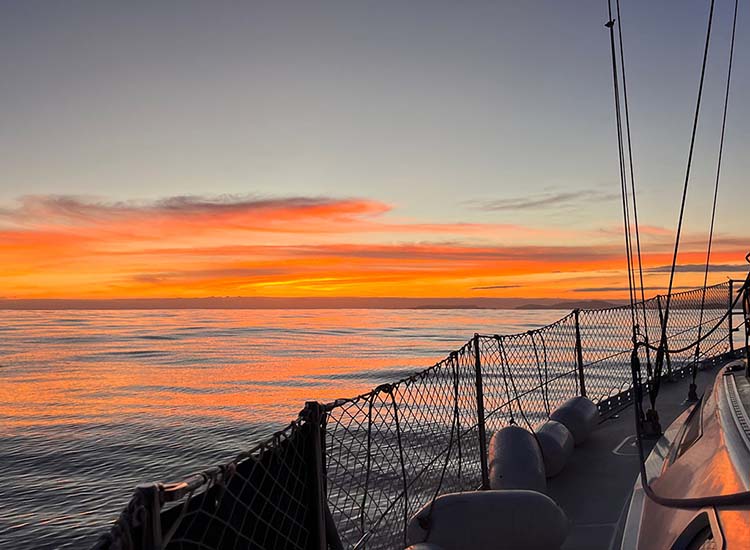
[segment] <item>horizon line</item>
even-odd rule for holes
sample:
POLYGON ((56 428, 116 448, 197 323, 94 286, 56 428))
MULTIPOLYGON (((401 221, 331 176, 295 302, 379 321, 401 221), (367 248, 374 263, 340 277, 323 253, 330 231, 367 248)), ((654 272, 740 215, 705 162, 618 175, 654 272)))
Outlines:
POLYGON ((579 305, 595 304, 600 305, 621 305, 625 302, 621 299, 526 297, 400 297, 396 296, 382 297, 243 297, 213 297, 135 298, 0 298, 0 310, 111 310, 126 309, 137 310, 160 309, 515 309, 520 307, 532 309, 566 309, 579 305))

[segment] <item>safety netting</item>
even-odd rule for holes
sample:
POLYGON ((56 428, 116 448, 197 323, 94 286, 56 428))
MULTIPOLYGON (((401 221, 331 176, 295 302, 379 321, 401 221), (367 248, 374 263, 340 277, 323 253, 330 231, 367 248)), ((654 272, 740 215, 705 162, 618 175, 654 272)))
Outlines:
MULTIPOLYGON (((208 470, 184 482, 140 487, 111 530, 100 539, 97 549, 352 548, 388 549, 404 547, 409 518, 440 494, 477 489, 487 485, 487 445, 493 432, 513 423, 533 429, 548 419, 550 412, 572 396, 584 395, 595 401, 604 417, 630 403, 633 396, 630 358, 635 339, 653 344, 638 349, 646 383, 653 383, 655 346, 659 344, 665 311, 664 296, 629 306, 574 311, 546 327, 514 335, 477 335, 432 367, 393 383, 383 384, 362 395, 325 404, 309 403, 303 412, 288 428, 227 464, 208 470)), ((735 326, 731 309, 744 306, 737 293, 747 287, 729 282, 672 295, 667 328, 665 378, 679 378, 704 360, 734 349, 733 333, 747 323, 746 317, 735 326)))
POLYGON ((210 549, 253 549, 284 548, 304 550, 319 548, 321 515, 324 508, 321 481, 322 458, 319 420, 305 414, 268 440, 229 462, 209 469, 181 482, 168 484, 156 483, 139 486, 130 502, 108 533, 100 538, 95 548, 116 550, 161 549, 177 550, 210 549))

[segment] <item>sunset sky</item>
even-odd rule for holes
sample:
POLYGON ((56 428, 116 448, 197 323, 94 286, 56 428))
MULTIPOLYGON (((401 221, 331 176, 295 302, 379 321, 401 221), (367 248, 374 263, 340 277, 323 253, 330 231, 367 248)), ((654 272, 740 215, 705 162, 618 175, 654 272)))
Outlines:
MULTIPOLYGON (((263 296, 543 297, 623 299, 626 281, 605 1, 549 1, 379 2, 4 2, 0 25, 0 298, 93 298, 263 296)), ((659 292, 666 282, 686 161, 708 9, 708 1, 658 2, 623 1, 623 22, 647 292, 659 292)), ((737 37, 711 282, 743 277, 749 244, 750 107, 750 35, 741 31, 737 37)), ((679 288, 701 284, 718 143, 733 1, 718 0, 677 284, 679 288)), ((741 7, 739 29, 750 23, 747 5, 741 7)))

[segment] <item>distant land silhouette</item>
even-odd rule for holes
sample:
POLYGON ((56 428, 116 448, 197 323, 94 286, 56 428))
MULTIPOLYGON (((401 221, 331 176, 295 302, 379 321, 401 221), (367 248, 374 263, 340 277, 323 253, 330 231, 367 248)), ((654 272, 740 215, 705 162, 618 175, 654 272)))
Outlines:
POLYGON ((513 309, 525 310, 546 309, 573 309, 577 308, 584 309, 598 309, 614 307, 625 305, 626 302, 615 301, 593 300, 579 300, 561 301, 554 303, 528 303, 517 306, 513 309))
POLYGON ((276 297, 207 297, 205 298, 141 298, 119 299, 0 299, 0 309, 9 310, 79 310, 96 309, 107 310, 130 309, 330 309, 531 309, 546 309, 605 308, 625 303, 600 300, 563 300, 551 298, 500 298, 494 297, 446 298, 360 297, 302 297, 298 298, 276 297))

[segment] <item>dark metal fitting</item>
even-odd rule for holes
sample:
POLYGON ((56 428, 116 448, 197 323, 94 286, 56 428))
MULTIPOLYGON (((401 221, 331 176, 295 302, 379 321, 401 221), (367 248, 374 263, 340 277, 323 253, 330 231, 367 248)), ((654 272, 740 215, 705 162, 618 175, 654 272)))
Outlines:
POLYGON ((689 386, 689 390, 687 400, 687 402, 694 402, 698 401, 697 391, 697 387, 696 384, 692 383, 689 386))
POLYGON ((374 392, 376 393, 383 392, 389 394, 391 394, 393 390, 393 385, 389 383, 385 383, 380 385, 375 388, 374 392))
POLYGON ((662 429, 659 421, 658 412, 654 409, 649 409, 646 413, 646 417, 642 424, 643 438, 656 439, 662 435, 662 429))

